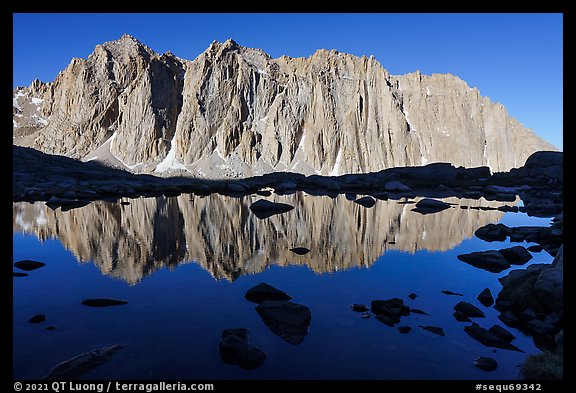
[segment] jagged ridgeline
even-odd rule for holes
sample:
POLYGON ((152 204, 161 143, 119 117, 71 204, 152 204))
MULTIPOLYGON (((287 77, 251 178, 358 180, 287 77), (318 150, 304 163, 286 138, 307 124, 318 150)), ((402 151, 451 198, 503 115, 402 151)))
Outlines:
POLYGON ((95 159, 136 173, 179 174, 206 177, 240 177, 285 170, 307 174, 335 175, 375 171, 397 166, 421 165, 434 162, 446 162, 465 167, 488 166, 494 171, 505 171, 522 165, 533 151, 557 149, 510 117, 503 106, 492 102, 457 77, 449 74, 422 75, 418 72, 397 76, 391 75, 372 57, 359 57, 334 51, 319 50, 308 58, 281 57, 273 59, 261 50, 243 47, 231 40, 221 43, 215 41, 193 61, 178 58, 169 52, 159 55, 128 34, 117 40, 98 45, 87 60, 75 58, 51 83, 35 81, 28 87, 14 89, 14 144, 32 147, 47 153, 63 155, 86 161, 95 159))

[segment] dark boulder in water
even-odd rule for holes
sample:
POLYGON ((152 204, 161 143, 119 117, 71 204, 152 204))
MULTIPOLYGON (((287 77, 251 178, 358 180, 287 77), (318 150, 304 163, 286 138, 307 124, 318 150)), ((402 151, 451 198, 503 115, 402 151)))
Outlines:
POLYGON ((128 302, 124 300, 120 300, 108 298, 95 298, 93 299, 87 299, 82 301, 81 304, 86 306, 95 307, 102 307, 117 306, 127 304, 128 302))
POLYGON ((43 314, 37 314, 28 320, 29 323, 40 323, 46 321, 46 316, 43 314))
POLYGON ((265 300, 256 307, 257 311, 266 325, 276 334, 291 344, 296 345, 301 343, 307 334, 311 319, 311 312, 307 306, 287 301, 269 300, 265 300))
POLYGON ((15 261, 14 266, 22 270, 29 271, 35 270, 44 266, 45 266, 45 263, 37 261, 31 260, 22 260, 17 262, 16 263, 15 261))
POLYGON ((406 334, 409 333, 412 329, 411 327, 407 326, 400 326, 396 329, 402 334, 406 334))
POLYGON ((461 293, 454 292, 447 290, 442 290, 441 292, 444 294, 448 295, 457 296, 465 296, 461 293))
POLYGON ((354 202, 358 204, 367 208, 370 208, 374 206, 375 204, 375 199, 369 196, 366 196, 355 200, 354 202))
POLYGON ((267 353, 249 343, 248 338, 248 329, 243 328, 225 329, 221 335, 221 340, 219 344, 219 352, 222 359, 225 363, 232 364, 236 364, 243 369, 248 370, 254 369, 262 365, 267 358, 267 353))
POLYGON ((467 254, 462 254, 457 256, 458 259, 475 267, 495 273, 498 273, 511 267, 510 263, 507 260, 502 254, 495 250, 489 250, 487 251, 478 252, 474 252, 467 254))
POLYGON ((266 300, 290 300, 293 298, 284 292, 265 283, 261 283, 251 288, 246 292, 245 297, 248 300, 255 303, 260 303, 266 300))
POLYGON ((289 250, 291 251, 298 255, 304 255, 311 251, 307 248, 303 247, 296 247, 289 250))
POLYGON ((473 365, 478 368, 484 371, 494 371, 498 366, 497 362, 494 359, 486 357, 479 357, 474 360, 473 365))
POLYGON ((521 265, 527 262, 532 259, 532 256, 528 250, 522 246, 514 246, 514 247, 502 249, 498 250, 499 253, 503 255, 510 264, 521 265))
POLYGON ((484 318, 485 316, 484 312, 475 306, 467 302, 461 301, 454 306, 454 310, 470 318, 484 318))
POLYGON ((418 202, 412 210, 412 211, 417 212, 421 214, 427 214, 436 213, 450 208, 451 206, 444 202, 435 199, 425 198, 418 202))
POLYGON ((365 312, 369 310, 369 309, 366 305, 362 304, 353 304, 352 306, 352 310, 356 312, 365 312))
POLYGON ((418 326, 421 328, 430 332, 441 336, 445 336, 445 333, 443 329, 444 328, 432 326, 418 326))
POLYGON ((277 214, 281 214, 289 211, 295 208, 290 205, 283 203, 276 203, 261 199, 253 203, 249 208, 258 218, 262 219, 267 218, 273 215, 277 214))
POLYGON ((27 277, 28 275, 27 273, 17 272, 13 272, 13 277, 27 277))
POLYGON ((464 329, 467 334, 484 345, 488 347, 492 347, 509 350, 524 352, 512 344, 495 335, 474 322, 472 325, 464 327, 464 329))
POLYGON ((477 297, 480 303, 486 307, 491 307, 494 303, 494 299, 492 294, 489 288, 485 288, 477 297))

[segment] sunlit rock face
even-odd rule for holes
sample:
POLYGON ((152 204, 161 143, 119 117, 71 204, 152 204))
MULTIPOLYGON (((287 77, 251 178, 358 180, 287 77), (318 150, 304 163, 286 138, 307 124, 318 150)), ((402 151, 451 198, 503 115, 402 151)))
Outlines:
POLYGON ((358 57, 333 51, 319 50, 308 58, 270 57, 261 50, 244 47, 231 40, 221 43, 215 41, 193 61, 181 59, 168 52, 160 55, 127 34, 117 40, 98 45, 87 59, 75 59, 50 83, 35 81, 31 86, 14 89, 14 144, 84 160, 97 160, 137 173, 171 174, 176 173, 210 178, 247 176, 286 170, 307 174, 337 175, 381 170, 390 167, 446 162, 465 167, 488 166, 494 171, 505 171, 523 164, 528 156, 535 151, 556 149, 509 116, 502 105, 492 102, 457 77, 449 74, 422 75, 418 72, 398 76, 390 75, 374 57, 358 57))
POLYGON ((495 210, 460 209, 459 205, 499 207, 500 203, 475 200, 443 199, 453 206, 438 213, 423 215, 412 211, 415 203, 406 203, 402 200, 377 201, 374 207, 368 209, 348 200, 342 195, 335 198, 312 196, 301 192, 284 196, 274 195, 268 199, 293 205, 293 210, 264 219, 258 219, 248 207, 260 197, 250 196, 239 199, 213 194, 205 198, 190 195, 168 198, 164 197, 132 199, 129 205, 99 201, 70 211, 52 210, 43 203, 14 203, 13 208, 13 230, 36 235, 40 239, 56 238, 82 262, 93 262, 105 274, 136 284, 146 276, 163 267, 173 268, 182 263, 197 263, 218 279, 233 280, 241 275, 259 273, 271 266, 303 265, 319 273, 331 272, 356 267, 369 267, 388 250, 399 250, 412 253, 420 250, 441 251, 451 249, 473 234, 476 229, 486 224, 498 221, 503 213, 495 210), (309 248, 310 252, 304 255, 296 255, 289 249, 300 246, 309 248))

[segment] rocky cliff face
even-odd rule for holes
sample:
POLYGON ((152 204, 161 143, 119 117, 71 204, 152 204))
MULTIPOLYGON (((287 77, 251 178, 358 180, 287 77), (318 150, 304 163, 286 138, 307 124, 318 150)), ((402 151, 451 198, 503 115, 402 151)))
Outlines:
POLYGON ((14 89, 14 143, 83 160, 95 159, 138 173, 170 174, 175 172, 208 177, 239 177, 286 170, 308 174, 334 175, 373 171, 396 166, 420 165, 433 162, 450 162, 457 166, 488 166, 495 172, 521 166, 533 151, 555 149, 508 115, 502 105, 493 103, 453 75, 422 75, 418 72, 401 76, 390 75, 374 58, 359 57, 321 49, 309 58, 271 58, 260 50, 243 47, 231 40, 221 43, 215 42, 193 61, 178 58, 170 53, 159 55, 130 36, 124 35, 119 40, 98 45, 88 59, 74 59, 55 81, 46 84, 36 81, 29 87, 14 89))
MULTIPOLYGON (((260 220, 249 209, 250 204, 260 197, 232 198, 213 194, 205 198, 188 196, 132 199, 130 205, 97 201, 84 207, 64 212, 60 209, 53 210, 43 203, 17 203, 13 205, 13 231, 35 234, 41 240, 56 237, 82 262, 93 261, 102 272, 135 284, 147 275, 164 266, 171 268, 183 263, 195 261, 218 279, 233 280, 242 275, 258 273, 273 265, 303 265, 321 273, 360 267, 369 267, 388 250, 400 250, 413 253, 420 250, 449 250, 473 234, 478 227, 499 220, 503 213, 499 211, 463 210, 457 206, 432 215, 424 215, 411 211, 414 205, 391 200, 377 202, 373 208, 367 209, 341 196, 335 199, 298 194, 274 196, 273 200, 289 203, 295 207, 294 211, 260 220), (290 247, 306 246, 312 251, 302 257, 292 253, 290 247)), ((448 198, 446 202, 471 206, 498 206, 502 203, 448 198)))

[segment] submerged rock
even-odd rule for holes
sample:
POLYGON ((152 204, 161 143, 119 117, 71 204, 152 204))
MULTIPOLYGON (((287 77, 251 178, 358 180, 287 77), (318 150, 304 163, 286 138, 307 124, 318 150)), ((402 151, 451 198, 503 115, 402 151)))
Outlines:
POLYGON ((443 329, 444 328, 432 326, 418 326, 421 328, 428 331, 441 336, 445 336, 445 333, 443 329))
POLYGON ((444 202, 437 200, 428 198, 424 198, 418 202, 412 210, 413 211, 423 214, 427 214, 436 213, 450 208, 451 206, 444 202))
POLYGON ((250 370, 254 369, 262 365, 267 358, 267 353, 249 343, 248 338, 248 329, 242 328, 236 328, 234 329, 227 329, 222 332, 221 336, 221 340, 219 344, 219 352, 222 359, 225 363, 232 364, 236 364, 243 369, 250 370))
POLYGON ((93 369, 105 363, 111 359, 114 354, 125 346, 119 345, 114 345, 112 346, 98 349, 81 354, 69 360, 63 362, 57 365, 42 379, 45 380, 77 380, 93 369))
POLYGON ((352 310, 356 312, 365 312, 369 310, 369 309, 366 305, 362 304, 353 304, 352 306, 352 310))
POLYGON ((13 277, 27 277, 28 275, 27 273, 17 272, 13 272, 13 277))
POLYGON ((510 264, 502 254, 495 250, 489 250, 487 251, 478 252, 474 252, 467 254, 462 254, 457 256, 458 259, 475 267, 495 273, 498 273, 509 268, 510 268, 510 264))
POLYGON ((46 316, 43 314, 37 314, 28 320, 29 323, 40 323, 46 321, 46 316))
POLYGON ((426 315, 430 315, 430 314, 426 312, 419 309, 411 308, 410 307, 410 312, 416 314, 426 315))
POLYGON ((294 209, 294 207, 288 204, 271 202, 263 199, 260 199, 252 204, 249 208, 258 218, 262 219, 267 218, 273 215, 280 214, 290 211, 294 209))
POLYGON ((55 325, 50 325, 46 327, 45 326, 45 330, 51 331, 54 330, 55 330, 59 327, 55 325))
POLYGON ((367 312, 362 313, 360 316, 362 319, 367 319, 371 317, 371 314, 367 312))
POLYGON ((413 300, 419 295, 414 294, 416 293, 412 293, 408 295, 409 298, 413 300))
POLYGON ((454 306, 454 310, 470 318, 484 318, 485 316, 484 312, 473 305, 467 302, 461 301, 454 306))
POLYGON ((19 261, 14 263, 14 266, 22 270, 26 271, 30 271, 35 270, 42 267, 46 265, 45 263, 37 261, 31 260, 21 260, 19 261))
POLYGON ((311 251, 307 248, 303 247, 296 247, 289 250, 298 255, 304 255, 311 251))
POLYGON ((311 319, 311 313, 308 307, 288 301, 270 300, 264 300, 255 308, 266 325, 276 334, 291 344, 296 345, 301 343, 307 334, 311 319))
POLYGON ((86 306, 95 307, 102 307, 117 306, 127 304, 128 302, 124 300, 120 300, 108 298, 95 298, 93 299, 87 299, 82 301, 81 304, 86 306))
POLYGON ((395 318, 389 317, 385 315, 381 314, 376 314, 375 317, 377 320, 390 327, 395 327, 393 326, 401 320, 399 318, 395 318))
POLYGON ((246 292, 245 297, 248 300, 255 303, 260 303, 266 300, 290 300, 293 298, 284 292, 265 283, 261 283, 251 288, 246 292))
POLYGON ((402 334, 408 334, 412 329, 411 327, 407 326, 400 326, 396 329, 402 334))
POLYGON ((479 357, 474 360, 473 365, 478 368, 484 371, 492 371, 496 370, 498 366, 497 362, 493 359, 488 357, 479 357))
POLYGON ((491 307, 494 303, 494 299, 491 292, 489 288, 485 288, 477 297, 480 303, 486 307, 491 307))

